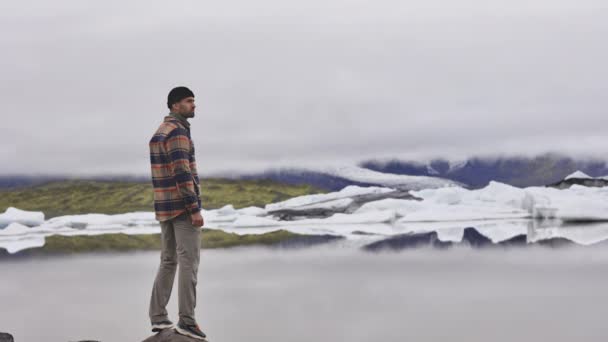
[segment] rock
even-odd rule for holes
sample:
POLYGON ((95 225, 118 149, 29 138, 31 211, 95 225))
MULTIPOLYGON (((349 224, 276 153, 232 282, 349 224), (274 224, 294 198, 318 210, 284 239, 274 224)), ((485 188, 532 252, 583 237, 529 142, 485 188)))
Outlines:
POLYGON ((8 333, 0 332, 0 342, 14 342, 14 339, 12 335, 8 333))
POLYGON ((200 342, 205 340, 192 338, 187 336, 181 335, 176 332, 175 329, 165 329, 149 337, 141 342, 200 342))

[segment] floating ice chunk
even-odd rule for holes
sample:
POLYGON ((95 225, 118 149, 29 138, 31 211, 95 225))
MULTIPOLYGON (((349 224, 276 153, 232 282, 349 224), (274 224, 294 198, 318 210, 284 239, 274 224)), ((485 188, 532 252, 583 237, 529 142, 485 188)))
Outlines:
POLYGON ((355 214, 375 212, 383 210, 393 210, 398 217, 404 216, 408 214, 422 209, 424 206, 421 201, 413 200, 402 199, 388 198, 379 200, 365 203, 359 208, 354 212, 355 214))
POLYGON ((0 236, 5 236, 24 235, 28 233, 29 233, 32 228, 29 227, 24 225, 17 222, 12 222, 5 228, 1 230, 0 231, 0 236))
POLYGON ((234 209, 233 205, 229 204, 222 207, 218 209, 210 210, 203 210, 202 215, 206 223, 207 222, 231 222, 235 221, 240 214, 237 210, 234 209))
POLYGON ((218 209, 214 210, 215 214, 219 216, 224 216, 237 214, 237 212, 232 204, 227 204, 229 205, 224 205, 224 206, 218 209))
POLYGON ((436 203, 447 204, 451 205, 461 203, 463 198, 467 192, 471 191, 463 188, 455 187, 444 187, 446 188, 430 189, 425 189, 417 191, 410 191, 410 195, 411 194, 416 197, 421 198, 427 203, 436 203))
POLYGON ((387 209, 385 210, 380 210, 373 212, 358 213, 348 214, 338 213, 334 214, 328 218, 322 219, 326 223, 332 224, 341 223, 341 224, 354 223, 360 224, 365 223, 383 223, 392 222, 396 219, 395 211, 391 209, 387 209))
POLYGON ((131 227, 135 226, 156 225, 158 224, 154 216, 154 212, 132 212, 130 213, 116 214, 112 215, 106 214, 93 214, 67 215, 55 217, 48 220, 43 224, 45 227, 58 229, 63 227, 67 227, 75 229, 90 229, 88 228, 98 229, 109 228, 118 226, 131 227))
POLYGON ((608 223, 602 223, 596 224, 575 227, 571 227, 563 228, 558 226, 535 229, 531 232, 530 237, 531 241, 536 241, 558 237, 565 238, 581 245, 589 245, 606 240, 608 239, 608 223))
POLYGON ((341 199, 336 199, 328 201, 323 202, 313 203, 297 207, 298 210, 303 210, 317 208, 321 208, 335 211, 342 210, 346 208, 353 203, 353 199, 349 198, 339 198, 341 199))
POLYGON ((25 249, 31 248, 40 247, 44 246, 45 242, 45 236, 27 236, 29 237, 24 237, 16 239, 10 240, 0 240, 0 247, 5 249, 12 254, 25 249))
POLYGON ((250 206, 244 208, 238 209, 236 210, 238 214, 244 215, 255 216, 263 216, 267 214, 266 210, 262 208, 254 206, 250 206))
POLYGON ((268 218, 264 217, 250 216, 246 215, 242 215, 237 217, 235 221, 230 226, 237 227, 243 227, 241 228, 250 227, 258 227, 273 226, 280 225, 281 222, 268 218))
POLYGON ((353 185, 348 185, 339 191, 330 193, 305 195, 292 198, 279 202, 267 204, 265 207, 266 211, 270 211, 282 209, 298 207, 315 203, 319 203, 361 195, 368 194, 377 194, 395 191, 395 189, 384 187, 364 187, 353 185))
POLYGON ((406 214, 396 221, 401 223, 410 222, 437 221, 454 221, 472 220, 505 219, 528 218, 532 217, 527 211, 496 206, 454 205, 446 205, 438 204, 424 207, 417 211, 406 214))
POLYGON ((0 229, 4 228, 13 222, 17 222, 30 227, 36 226, 42 224, 44 221, 44 213, 40 211, 29 211, 23 210, 13 207, 8 207, 4 213, 0 214, 0 229))
POLYGON ((538 207, 545 207, 554 208, 553 216, 565 221, 597 221, 608 220, 608 187, 588 187, 574 184, 569 188, 559 189, 548 187, 529 187, 524 190, 534 196, 535 200, 539 201, 540 198, 544 198, 548 203, 542 204, 537 204, 538 207))

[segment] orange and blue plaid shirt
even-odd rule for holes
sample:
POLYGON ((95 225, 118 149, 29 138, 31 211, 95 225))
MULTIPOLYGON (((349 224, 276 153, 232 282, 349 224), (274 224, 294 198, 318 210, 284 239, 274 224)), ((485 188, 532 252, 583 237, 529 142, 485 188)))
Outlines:
POLYGON ((154 192, 154 200, 155 218, 159 221, 165 221, 173 218, 185 212, 192 214, 200 211, 202 207, 200 196, 200 187, 195 158, 195 150, 190 134, 190 125, 184 117, 170 112, 149 141, 152 181, 154 192))

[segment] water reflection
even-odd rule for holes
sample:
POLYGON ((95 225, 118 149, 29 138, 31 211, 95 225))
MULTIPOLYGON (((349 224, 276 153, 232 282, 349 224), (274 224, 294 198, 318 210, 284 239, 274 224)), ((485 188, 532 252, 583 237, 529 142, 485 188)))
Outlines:
MULTIPOLYGON (((476 250, 459 247, 440 252, 429 249, 408 250, 397 253, 368 254, 356 249, 327 246, 294 250, 275 250, 260 248, 243 248, 220 250, 202 250, 198 302, 196 313, 202 327, 214 341, 405 341, 574 341, 605 341, 608 331, 604 317, 608 280, 608 251, 599 248, 549 249, 534 247, 512 250, 476 250)), ((0 263, 0 331, 10 331, 18 341, 72 341, 90 339, 105 341, 138 341, 148 336, 147 307, 152 282, 159 258, 157 251, 110 255, 91 254, 36 260, 8 261, 0 263)), ((172 297, 169 308, 170 317, 176 319, 176 297, 172 297)))

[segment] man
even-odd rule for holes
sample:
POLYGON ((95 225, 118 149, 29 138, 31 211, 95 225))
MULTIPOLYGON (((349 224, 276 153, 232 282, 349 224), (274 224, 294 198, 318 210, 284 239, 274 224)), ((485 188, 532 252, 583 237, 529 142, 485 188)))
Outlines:
POLYGON ((194 94, 187 87, 177 87, 169 91, 167 105, 170 110, 149 142, 151 168, 154 197, 155 218, 161 223, 161 246, 160 265, 155 278, 150 300, 149 313, 153 333, 173 327, 173 323, 169 320, 166 307, 170 297, 178 264, 179 264, 178 293, 179 321, 174 329, 180 334, 206 341, 206 334, 202 332, 195 319, 196 294, 197 276, 199 263, 201 238, 200 231, 204 223, 201 211, 200 187, 194 154, 195 150, 190 134, 190 124, 186 118, 194 118, 194 94))

